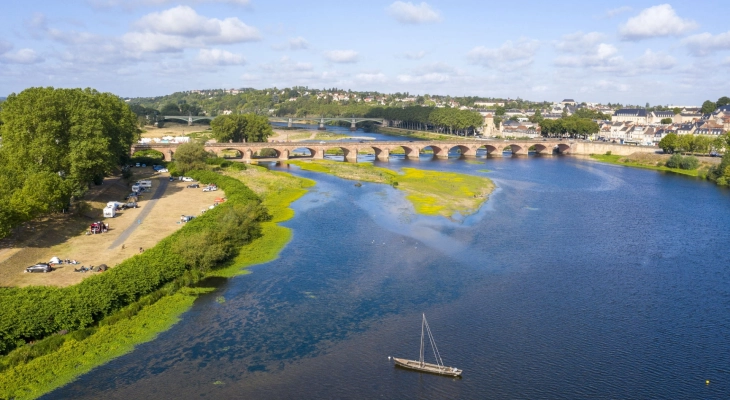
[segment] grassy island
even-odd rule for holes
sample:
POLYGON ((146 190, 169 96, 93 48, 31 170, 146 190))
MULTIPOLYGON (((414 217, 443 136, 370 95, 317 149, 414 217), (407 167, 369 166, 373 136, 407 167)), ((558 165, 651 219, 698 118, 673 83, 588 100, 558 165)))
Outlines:
POLYGON ((466 215, 476 212, 496 186, 489 178, 457 173, 403 168, 401 173, 384 168, 374 166, 368 163, 348 163, 325 160, 317 160, 307 161, 295 160, 288 163, 296 165, 305 170, 329 174, 346 179, 360 181, 388 184, 406 193, 406 197, 414 206, 416 212, 425 215, 439 215, 449 218, 457 214, 466 215))

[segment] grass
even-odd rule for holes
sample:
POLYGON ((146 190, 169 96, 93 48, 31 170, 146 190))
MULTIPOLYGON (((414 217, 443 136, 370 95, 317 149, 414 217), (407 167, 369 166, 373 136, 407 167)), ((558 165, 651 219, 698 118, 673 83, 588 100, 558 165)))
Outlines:
POLYGON ((453 140, 455 136, 451 136, 435 133, 397 128, 387 127, 378 127, 376 132, 383 134, 391 136, 400 136, 404 137, 424 139, 429 140, 453 140))
POLYGON ((439 215, 449 218, 453 217, 457 214, 466 215, 476 212, 495 187, 492 181, 487 178, 457 173, 421 170, 412 168, 403 168, 401 174, 391 170, 374 166, 368 163, 353 164, 326 160, 314 160, 310 161, 294 160, 287 163, 296 165, 304 170, 321 173, 325 173, 351 180, 388 184, 406 193, 406 197, 413 205, 416 212, 425 215, 439 215))
POLYGON ((599 161, 617 165, 646 169, 669 172, 692 177, 699 177, 703 170, 702 168, 691 170, 687 170, 676 168, 670 168, 657 162, 642 162, 632 161, 631 159, 624 156, 616 155, 590 155, 591 158, 599 161))
POLYGON ((134 318, 121 320, 111 325, 102 325, 90 336, 77 340, 72 337, 66 339, 57 351, 36 358, 26 363, 4 370, 0 382, 0 399, 33 399, 70 382, 80 375, 89 372, 94 368, 133 350, 136 345, 152 340, 160 333, 168 329, 179 320, 179 316, 191 307, 199 291, 188 291, 182 290, 173 295, 163 297, 155 303, 141 310, 134 318))

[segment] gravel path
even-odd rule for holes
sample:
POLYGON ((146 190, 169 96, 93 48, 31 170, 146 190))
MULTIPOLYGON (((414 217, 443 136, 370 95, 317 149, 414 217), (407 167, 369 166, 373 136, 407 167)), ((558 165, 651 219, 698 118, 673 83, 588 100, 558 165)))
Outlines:
POLYGON ((112 243, 108 249, 111 250, 123 244, 151 211, 154 207, 158 200, 164 193, 168 184, 169 180, 167 179, 158 178, 159 185, 148 202, 143 208, 137 218, 138 222, 135 222, 122 232, 116 240, 112 243))

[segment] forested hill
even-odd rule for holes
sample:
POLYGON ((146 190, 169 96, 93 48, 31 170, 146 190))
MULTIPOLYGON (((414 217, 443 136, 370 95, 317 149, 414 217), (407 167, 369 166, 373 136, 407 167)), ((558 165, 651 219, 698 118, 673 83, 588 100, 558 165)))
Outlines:
POLYGON ((483 108, 480 102, 498 102, 509 108, 538 108, 548 103, 537 103, 521 100, 505 100, 475 97, 458 97, 431 95, 412 95, 408 93, 385 94, 377 92, 356 92, 336 88, 321 90, 299 87, 283 89, 238 89, 194 90, 174 93, 170 95, 144 98, 131 98, 126 100, 138 117, 157 113, 163 115, 203 115, 214 116, 226 113, 253 113, 280 116, 338 116, 342 115, 355 116, 365 116, 375 106, 401 108, 411 106, 458 108, 462 107, 475 108, 483 108))

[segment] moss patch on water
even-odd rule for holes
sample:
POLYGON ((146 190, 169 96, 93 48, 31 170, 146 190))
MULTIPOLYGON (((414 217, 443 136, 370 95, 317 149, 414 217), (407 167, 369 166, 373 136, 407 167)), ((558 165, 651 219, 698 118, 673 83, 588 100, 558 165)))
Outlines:
POLYGON ((33 399, 70 382, 80 375, 88 372, 96 367, 133 350, 136 345, 152 340, 160 333, 168 329, 178 321, 180 315, 191 307, 200 290, 182 290, 173 295, 163 297, 155 303, 141 310, 134 318, 121 320, 111 325, 102 325, 92 334, 79 340, 74 339, 73 335, 64 341, 60 348, 55 352, 35 358, 28 362, 15 366, 4 371, 0 380, 0 399, 33 399))
POLYGON ((272 217, 270 221, 261 223, 262 236, 241 248, 238 255, 228 267, 215 270, 208 274, 208 276, 224 277, 231 277, 248 273, 246 267, 269 262, 277 258, 279 254, 292 238, 292 230, 278 224, 294 217, 294 212, 289 206, 307 192, 307 188, 314 186, 317 183, 309 179, 297 177, 287 173, 274 171, 258 166, 250 166, 247 170, 227 174, 242 181, 260 197, 272 217))
POLYGON ((428 215, 439 215, 450 218, 457 214, 466 215, 476 212, 496 186, 488 178, 458 173, 422 170, 411 168, 402 168, 402 175, 388 169, 374 166, 368 163, 348 163, 325 160, 314 160, 310 161, 296 160, 287 162, 308 171, 326 173, 346 179, 388 184, 406 192, 406 197, 414 206, 417 213, 428 215))

